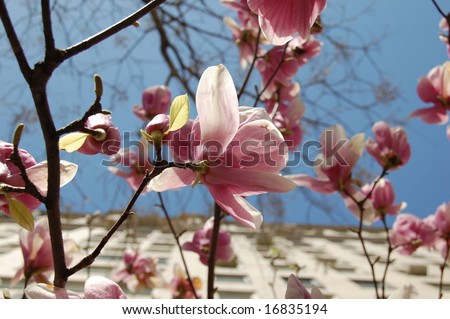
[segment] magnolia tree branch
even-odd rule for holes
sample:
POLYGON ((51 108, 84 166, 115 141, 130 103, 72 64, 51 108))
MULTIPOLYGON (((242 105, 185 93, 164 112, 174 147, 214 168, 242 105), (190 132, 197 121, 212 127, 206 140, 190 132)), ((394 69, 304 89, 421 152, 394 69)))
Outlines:
POLYGON ((52 56, 55 50, 55 44, 52 27, 51 14, 50 1, 48 0, 42 0, 41 2, 42 18, 43 28, 45 43, 46 56, 52 56))
POLYGON ((443 288, 444 272, 446 267, 448 266, 450 254, 450 234, 449 234, 444 238, 446 246, 446 251, 444 255, 444 259, 442 264, 440 266, 440 272, 439 291, 439 299, 442 299, 443 295, 443 288))
POLYGON ((147 14, 168 0, 153 0, 132 14, 122 20, 100 32, 64 50, 63 53, 64 60, 65 60, 82 52, 87 50, 97 44, 103 41, 122 30, 132 25, 139 19, 147 14))
POLYGON ((214 286, 215 275, 216 255, 220 226, 221 218, 222 218, 221 213, 222 211, 219 205, 215 202, 214 209, 214 220, 212 234, 208 259, 208 270, 207 293, 207 299, 214 299, 214 294, 216 290, 214 286))

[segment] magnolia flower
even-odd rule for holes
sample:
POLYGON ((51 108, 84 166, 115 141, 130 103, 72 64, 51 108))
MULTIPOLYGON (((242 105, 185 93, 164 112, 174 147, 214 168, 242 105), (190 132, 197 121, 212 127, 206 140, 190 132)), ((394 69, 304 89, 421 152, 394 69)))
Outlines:
MULTIPOLYGON (((125 179, 129 186, 133 191, 137 190, 142 182, 146 171, 152 171, 153 167, 148 158, 147 146, 148 142, 146 141, 140 141, 138 150, 134 152, 134 149, 122 149, 116 154, 112 156, 110 161, 111 165, 107 170, 116 175, 125 179)), ((142 192, 144 193, 149 190, 145 187, 142 192)))
POLYGON ((439 28, 447 33, 446 35, 442 34, 439 35, 440 40, 446 45, 447 49, 448 56, 450 57, 450 47, 448 35, 449 29, 448 21, 447 21, 446 17, 444 17, 440 20, 439 27, 439 28))
POLYGON ((319 288, 313 285, 310 294, 303 285, 299 278, 295 274, 291 274, 288 279, 287 287, 285 295, 285 299, 324 299, 323 295, 319 288))
POLYGON ((53 271, 53 259, 51 243, 47 220, 43 219, 37 222, 33 231, 29 232, 21 229, 19 233, 20 239, 20 245, 24 261, 24 266, 19 269, 11 280, 11 284, 14 285, 24 278, 27 283, 32 277, 36 282, 45 283, 49 283, 48 272, 53 271))
POLYGON ((242 197, 246 196, 271 192, 286 192, 291 190, 296 186, 293 182, 279 175, 279 171, 286 166, 287 153, 284 141, 281 134, 271 121, 269 115, 261 109, 247 108, 239 108, 236 90, 231 76, 223 65, 208 68, 203 74, 200 80, 196 96, 198 117, 193 124, 189 137, 189 151, 186 155, 191 169, 177 168, 170 168, 166 169, 149 183, 149 188, 159 192, 200 183, 206 186, 218 205, 227 213, 246 226, 258 229, 262 222, 262 214, 242 197))
POLYGON ((422 108, 415 111, 408 116, 411 117, 420 117, 425 122, 429 124, 444 124, 448 122, 449 118, 447 112, 450 106, 450 62, 445 62, 443 65, 437 66, 430 70, 427 76, 420 78, 417 87, 417 93, 421 100, 427 103, 432 103, 431 107, 422 108))
POLYGON ((368 184, 364 185, 361 189, 364 194, 367 195, 370 193, 370 200, 374 208, 379 216, 392 215, 398 214, 402 210, 406 208, 407 205, 404 201, 398 204, 394 204, 395 199, 395 195, 393 187, 391 183, 388 179, 382 178, 378 182, 374 188, 373 184, 368 184))
POLYGON ((310 33, 310 29, 318 17, 325 8, 328 0, 285 0, 281 2, 277 0, 247 0, 249 8, 259 16, 259 24, 264 34, 270 42, 276 45, 282 45, 294 37, 297 33, 303 38, 307 38, 310 33))
MULTIPOLYGON (((13 152, 13 144, 5 142, 0 140, 0 185, 4 184, 15 187, 24 187, 25 184, 20 174, 19 168, 9 160, 11 155, 13 152)), ((34 197, 25 193, 7 193, 10 197, 22 203, 31 211, 39 207, 41 203, 34 197)), ((34 158, 25 150, 19 148, 19 155, 23 164, 26 169, 29 169, 37 164, 34 158)), ((10 202, 5 194, 0 191, 0 211, 4 212, 6 215, 10 215, 9 204, 10 202)))
MULTIPOLYGON (((212 233, 214 221, 214 218, 210 218, 204 225, 203 229, 196 231, 192 240, 183 244, 182 247, 184 250, 191 251, 195 252, 199 254, 200 260, 204 265, 208 265, 209 254, 211 247, 212 233)), ((233 251, 230 245, 231 243, 231 237, 229 233, 223 230, 219 230, 216 253, 216 260, 228 262, 234 257, 233 251)))
POLYGON ((276 127, 279 129, 283 136, 288 147, 289 151, 294 151, 301 142, 303 133, 300 124, 300 120, 302 119, 305 109, 303 102, 297 97, 291 101, 289 106, 285 105, 281 105, 278 109, 273 118, 273 121, 276 127))
MULTIPOLYGON (((23 193, 7 193, 2 191, 2 186, 19 187, 25 187, 25 183, 22 177, 19 169, 10 159, 13 152, 13 144, 5 142, 0 140, 0 210, 9 216, 11 213, 10 204, 15 201, 22 203, 27 211, 32 211, 40 206, 40 202, 35 198, 29 194, 23 193)), ((48 175, 47 160, 36 164, 35 160, 26 150, 18 149, 19 155, 23 164, 26 169, 26 173, 29 179, 43 196, 47 194, 48 175)), ((60 163, 60 187, 64 186, 72 180, 77 172, 78 165, 62 160, 60 163)), ((22 219, 28 220, 29 218, 22 216, 22 219)), ((15 213, 20 214, 24 212, 20 211, 15 213)), ((30 230, 33 227, 25 227, 30 230)), ((19 222, 22 227, 26 226, 19 222)), ((11 216, 15 218, 17 216, 11 216)))
POLYGON ((422 246, 427 247, 432 247, 436 240, 436 236, 433 228, 426 222, 411 214, 399 214, 391 229, 390 240, 392 245, 401 247, 400 252, 401 254, 410 255, 422 246))
POLYGON ((236 11, 239 21, 243 28, 247 30, 252 30, 257 35, 259 28, 258 16, 248 7, 247 0, 221 0, 222 3, 229 8, 236 11))
POLYGON ((450 245, 450 202, 441 204, 436 210, 434 214, 425 219, 425 222, 433 228, 436 232, 436 248, 440 251, 443 258, 450 258, 450 251, 449 253, 450 245))
POLYGON ((80 294, 69 290, 53 286, 54 285, 40 283, 31 285, 25 289, 25 296, 29 299, 127 299, 127 297, 118 284, 106 278, 99 276, 93 276, 86 280, 84 288, 84 294, 80 294))
POLYGON ((178 265, 174 265, 174 275, 173 279, 169 282, 169 288, 171 291, 173 299, 192 299, 196 298, 194 291, 193 292, 192 287, 196 290, 202 289, 202 283, 200 278, 196 277, 192 278, 192 286, 189 282, 187 276, 181 269, 178 265))
POLYGON ((94 154, 101 153, 107 155, 112 155, 118 152, 120 148, 121 139, 120 134, 118 128, 114 126, 111 120, 111 116, 105 114, 99 113, 89 117, 85 123, 85 127, 98 133, 95 135, 88 135, 83 144, 77 151, 83 154, 93 155, 94 154))
POLYGON ((142 96, 142 106, 134 106, 133 111, 135 115, 144 121, 150 120, 158 114, 163 114, 167 112, 169 108, 171 99, 171 93, 169 88, 165 86, 162 85, 150 87, 144 90, 142 96))
POLYGON ((366 148, 369 154, 374 157, 381 166, 386 169, 396 169, 404 165, 408 162, 411 155, 411 151, 406 132, 400 127, 391 128, 385 122, 379 121, 374 124, 372 128, 375 136, 375 140, 369 139, 366 144, 366 148))
POLYGON ((112 278, 116 281, 126 283, 128 289, 133 292, 139 292, 146 288, 153 288, 158 284, 157 281, 158 273, 156 268, 157 258, 150 258, 142 256, 138 251, 126 250, 123 255, 124 267, 115 271, 112 278))
MULTIPOLYGON (((315 162, 314 169, 317 179, 304 174, 287 175, 287 177, 294 181, 299 186, 303 186, 320 193, 327 194, 331 194, 337 192, 341 194, 348 209, 359 219, 361 218, 361 212, 354 201, 361 201, 367 196, 354 186, 354 181, 352 177, 352 171, 362 154, 364 146, 364 134, 360 133, 348 139, 342 126, 336 125, 325 130, 321 135, 322 152, 316 157, 315 162)), ((375 212, 370 201, 365 200, 364 205, 363 222, 370 223, 374 220, 375 212)))

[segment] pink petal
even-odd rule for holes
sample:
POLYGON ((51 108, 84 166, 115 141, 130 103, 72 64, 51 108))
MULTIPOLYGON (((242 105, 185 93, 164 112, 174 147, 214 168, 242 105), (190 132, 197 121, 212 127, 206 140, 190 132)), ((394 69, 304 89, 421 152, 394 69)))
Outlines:
POLYGON ((448 122, 449 118, 445 108, 441 106, 436 105, 432 107, 422 108, 415 111, 409 115, 410 118, 415 117, 419 117, 425 122, 429 124, 444 124, 448 122))
POLYGON ((298 278, 298 277, 293 274, 291 274, 288 279, 287 287, 285 295, 285 299, 311 299, 311 295, 310 294, 306 289, 298 278))
POLYGON ((200 123, 201 135, 201 146, 207 146, 209 142, 221 146, 223 152, 233 138, 239 126, 239 120, 238 101, 234 83, 227 69, 222 65, 210 67, 204 72, 199 82, 196 97, 197 109, 200 123))
POLYGON ((417 89, 418 96, 419 96, 422 101, 432 103, 436 102, 437 100, 438 93, 435 88, 431 83, 429 79, 425 77, 421 77, 418 82, 417 89))
MULTIPOLYGON (((47 191, 48 164, 47 161, 43 161, 27 169, 26 171, 29 178, 42 193, 46 193, 47 191)), ((79 167, 75 164, 67 161, 61 160, 60 163, 60 187, 64 186, 71 181, 74 177, 79 167)))
POLYGON ((127 297, 123 291, 118 284, 104 277, 98 276, 94 276, 89 278, 85 283, 84 294, 86 299, 127 299, 127 297))
POLYGON ((205 178, 208 184, 210 183, 215 184, 226 184, 236 186, 232 189, 238 189, 242 192, 240 195, 245 194, 245 192, 255 192, 264 193, 271 192, 282 193, 292 191, 297 185, 289 179, 274 173, 265 172, 246 169, 239 169, 220 166, 216 168, 211 168, 205 178))
POLYGON ((230 215, 243 225, 254 229, 258 229, 262 223, 263 219, 261 213, 254 207, 240 196, 233 195, 229 189, 225 186, 218 185, 208 184, 208 189, 218 205, 228 214, 230 215))
POLYGON ((196 176, 194 172, 189 169, 175 168, 169 168, 164 170, 161 174, 152 179, 148 186, 152 190, 158 192, 162 192, 168 190, 176 189, 190 185, 195 181, 196 176))
POLYGON ((72 291, 45 284, 40 283, 36 284, 32 284, 25 289, 25 295, 30 299, 82 299, 82 296, 72 291))
POLYGON ((329 180, 321 179, 316 179, 309 176, 305 174, 296 174, 292 175, 287 175, 285 176, 293 181, 297 186, 301 186, 306 187, 314 191, 325 194, 329 194, 333 193, 337 191, 337 183, 329 180))

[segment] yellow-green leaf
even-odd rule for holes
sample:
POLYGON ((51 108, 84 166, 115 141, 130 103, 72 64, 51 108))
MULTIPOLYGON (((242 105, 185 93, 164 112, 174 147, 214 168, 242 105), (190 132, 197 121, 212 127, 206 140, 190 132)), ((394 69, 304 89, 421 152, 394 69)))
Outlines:
POLYGON ((170 119, 169 130, 165 134, 178 130, 184 126, 187 122, 189 118, 189 100, 187 94, 177 96, 174 100, 171 105, 170 112, 170 119))
POLYGON ((29 231, 33 231, 34 229, 34 220, 33 216, 31 212, 24 204, 17 200, 8 197, 9 209, 11 217, 15 220, 17 224, 29 231))
POLYGON ((70 153, 75 151, 79 149, 82 146, 89 135, 89 134, 85 133, 75 132, 76 133, 71 133, 64 136, 59 140, 59 148, 60 150, 64 150, 70 153))

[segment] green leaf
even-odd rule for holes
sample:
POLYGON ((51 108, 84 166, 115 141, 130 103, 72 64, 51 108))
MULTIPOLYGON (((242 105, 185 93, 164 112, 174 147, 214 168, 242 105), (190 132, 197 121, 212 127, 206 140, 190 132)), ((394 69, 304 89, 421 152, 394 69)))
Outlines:
POLYGON ((90 134, 77 132, 75 133, 71 133, 64 136, 59 140, 59 149, 61 150, 65 150, 69 153, 73 152, 77 150, 82 146, 89 135, 90 134))
POLYGON ((17 200, 8 197, 9 209, 11 217, 15 220, 17 224, 29 231, 33 231, 34 229, 34 219, 32 214, 30 210, 24 204, 17 200))
POLYGON ((187 122, 189 118, 189 100, 187 94, 177 96, 174 100, 171 105, 170 112, 170 119, 169 130, 165 134, 181 129, 187 122))
POLYGON ((153 141, 153 137, 147 133, 143 130, 141 129, 140 131, 141 135, 147 139, 149 141, 153 141))

